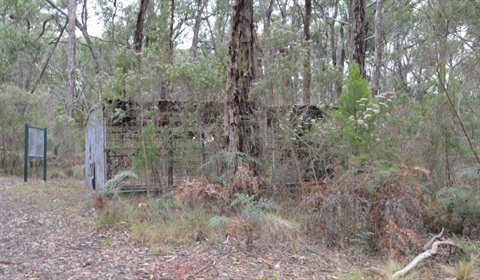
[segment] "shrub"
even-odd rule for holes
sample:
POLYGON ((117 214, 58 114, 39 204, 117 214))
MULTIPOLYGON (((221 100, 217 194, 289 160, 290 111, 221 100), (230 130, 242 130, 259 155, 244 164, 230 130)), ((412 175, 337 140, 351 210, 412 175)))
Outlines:
POLYGON ((322 238, 327 244, 332 246, 360 248, 366 250, 377 251, 381 248, 392 255, 407 254, 417 249, 420 245, 419 235, 423 230, 422 218, 425 213, 425 205, 423 199, 423 190, 420 184, 415 182, 414 178, 418 176, 415 170, 404 167, 398 168, 378 169, 372 167, 359 173, 354 173, 325 188, 319 189, 314 193, 305 197, 302 202, 303 210, 308 213, 305 222, 307 230, 313 234, 322 238))

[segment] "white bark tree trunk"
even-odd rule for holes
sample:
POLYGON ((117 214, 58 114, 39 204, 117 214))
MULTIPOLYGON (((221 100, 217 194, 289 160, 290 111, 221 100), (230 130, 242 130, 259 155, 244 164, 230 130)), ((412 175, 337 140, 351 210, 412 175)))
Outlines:
POLYGON ((75 73, 76 65, 76 33, 75 35, 76 7, 77 7, 76 0, 69 0, 68 11, 68 21, 69 19, 68 28, 68 32, 69 36, 67 53, 68 59, 67 78, 66 93, 65 108, 67 116, 73 117, 73 113, 75 97, 75 81, 76 77, 75 73))
POLYGON ((380 88, 381 70, 381 66, 383 50, 382 42, 383 38, 382 31, 382 18, 383 0, 377 0, 375 16, 374 22, 375 28, 375 44, 374 61, 374 65, 372 81, 372 96, 379 94, 380 88))

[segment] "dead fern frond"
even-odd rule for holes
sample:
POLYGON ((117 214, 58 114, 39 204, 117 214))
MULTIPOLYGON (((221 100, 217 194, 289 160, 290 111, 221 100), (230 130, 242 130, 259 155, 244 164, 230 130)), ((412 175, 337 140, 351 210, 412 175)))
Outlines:
POLYGON ((94 209, 101 213, 103 213, 104 210, 106 205, 105 200, 104 200, 102 195, 100 194, 99 193, 96 197, 94 204, 94 209))
POLYGON ((384 228, 383 232, 382 239, 383 248, 388 252, 391 257, 398 257, 400 253, 404 255, 407 255, 413 251, 419 250, 421 247, 421 239, 417 233, 411 229, 399 227, 395 221, 390 221, 384 228))
POLYGON ((264 177, 260 176, 255 176, 254 172, 248 163, 246 163, 241 166, 239 166, 234 177, 232 181, 232 195, 235 193, 246 193, 252 195, 259 199, 261 190, 268 190, 268 187, 273 186, 271 187, 276 188, 272 182, 268 179, 264 177))
POLYGON ((201 177, 181 182, 175 191, 175 197, 176 201, 180 204, 192 206, 198 205, 200 204, 209 208, 212 208, 213 206, 217 206, 223 209, 229 205, 232 200, 232 196, 229 191, 226 187, 220 184, 215 184, 211 183, 204 177, 201 177))

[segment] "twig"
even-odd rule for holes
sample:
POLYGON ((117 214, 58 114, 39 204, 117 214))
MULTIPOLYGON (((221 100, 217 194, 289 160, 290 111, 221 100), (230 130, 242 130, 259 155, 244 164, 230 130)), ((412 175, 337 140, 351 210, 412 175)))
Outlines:
POLYGON ((0 260, 0 264, 9 265, 18 265, 22 263, 19 262, 14 262, 6 260, 0 260))

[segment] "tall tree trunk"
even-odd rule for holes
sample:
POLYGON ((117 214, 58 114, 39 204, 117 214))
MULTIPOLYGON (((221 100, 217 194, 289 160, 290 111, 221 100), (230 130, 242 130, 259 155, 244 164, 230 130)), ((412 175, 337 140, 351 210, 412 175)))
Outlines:
POLYGON ((335 20, 337 16, 338 12, 338 1, 340 0, 336 0, 335 3, 334 12, 332 18, 329 23, 330 27, 330 42, 331 54, 332 64, 335 69, 337 66, 337 44, 336 40, 337 40, 335 32, 335 20))
POLYGON ((196 15, 193 35, 191 48, 190 51, 190 58, 193 60, 197 58, 197 47, 199 40, 199 35, 200 27, 202 19, 203 11, 205 7, 208 2, 208 0, 197 0, 197 11, 196 15))
POLYGON ((174 15, 175 9, 175 0, 171 0, 171 10, 170 19, 169 38, 169 63, 172 64, 173 64, 173 60, 174 42, 174 27, 175 19, 174 15))
POLYGON ((269 53, 269 48, 268 39, 270 35, 270 20, 273 9, 274 0, 270 0, 268 7, 265 4, 265 0, 261 0, 259 1, 261 12, 262 10, 263 22, 263 44, 264 49, 263 51, 264 55, 268 55, 269 53))
MULTIPOLYGON (((250 91, 257 74, 256 42, 254 34, 253 9, 253 0, 235 0, 233 7, 233 12, 231 18, 231 37, 229 46, 228 57, 227 80, 224 111, 224 149, 228 152, 241 152, 253 155, 247 142, 247 115, 251 114, 252 109, 248 102, 250 91)), ((235 162, 229 163, 229 172, 234 173, 241 162, 241 158, 236 158, 235 162)))
MULTIPOLYGON (((338 8, 339 0, 336 0, 333 14, 332 18, 329 23, 330 27, 330 46, 331 52, 332 66, 337 70, 335 71, 339 72, 338 68, 337 53, 337 47, 339 44, 339 42, 337 42, 337 37, 335 33, 335 19, 337 18, 338 12, 338 8)), ((334 102, 337 98, 338 97, 337 93, 337 89, 341 83, 340 79, 335 79, 333 85, 332 93, 330 102, 334 102)))
MULTIPOLYGON (((86 26, 82 24, 78 19, 77 21, 76 16, 75 16, 73 21, 78 28, 82 33, 92 54, 92 56, 96 64, 97 72, 98 73, 104 73, 106 72, 102 62, 101 62, 99 54, 97 50, 94 46, 89 35, 88 34, 86 26)), ((46 0, 51 6, 64 16, 64 17, 69 18, 69 15, 59 8, 56 4, 51 1, 53 0, 46 0)))
MULTIPOLYGON (((168 185, 169 189, 173 188, 174 181, 173 176, 174 168, 174 164, 173 160, 174 156, 174 131, 172 128, 169 133, 168 144, 168 152, 167 173, 168 185)), ((174 21, 175 1, 171 0, 171 6, 169 34, 169 47, 168 52, 169 58, 169 62, 173 67, 174 51, 174 21)), ((168 81, 166 90, 169 91, 170 89, 170 81, 168 81)))
POLYGON ((382 42, 383 38, 382 31, 382 18, 383 0, 377 0, 375 16, 374 22, 375 28, 375 44, 374 61, 374 65, 372 83, 372 95, 374 96, 378 94, 380 90, 381 66, 383 49, 382 42))
POLYGON ((136 24, 134 34, 134 48, 136 53, 140 53, 142 49, 143 37, 143 30, 145 18, 146 11, 148 6, 148 0, 141 0, 139 12, 138 12, 136 24))
POLYGON ((310 41, 310 23, 312 8, 312 0, 305 0, 305 13, 304 26, 305 46, 307 49, 307 56, 304 63, 304 75, 303 80, 304 100, 304 104, 308 106, 311 104, 311 69, 310 62, 311 58, 310 41))
POLYGON ((75 32, 76 6, 76 0, 69 0, 68 11, 68 21, 69 19, 68 28, 68 32, 69 36, 67 53, 68 59, 67 80, 66 93, 65 108, 67 116, 73 117, 73 112, 75 97, 75 79, 76 57, 76 36, 75 32))
POLYGON ((361 73, 364 78, 366 77, 365 68, 365 0, 351 0, 351 10, 349 47, 349 55, 350 63, 356 62, 358 65, 361 73))
POLYGON ((342 91, 342 80, 341 76, 343 75, 343 70, 345 62, 345 49, 344 45, 345 39, 344 25, 343 22, 340 26, 340 35, 337 52, 337 65, 339 76, 335 86, 335 95, 332 101, 336 101, 340 95, 342 91))
POLYGON ((14 65, 15 67, 14 74, 15 72, 15 82, 17 87, 21 89, 23 89, 22 75, 22 71, 21 67, 20 58, 18 55, 15 59, 14 65))

